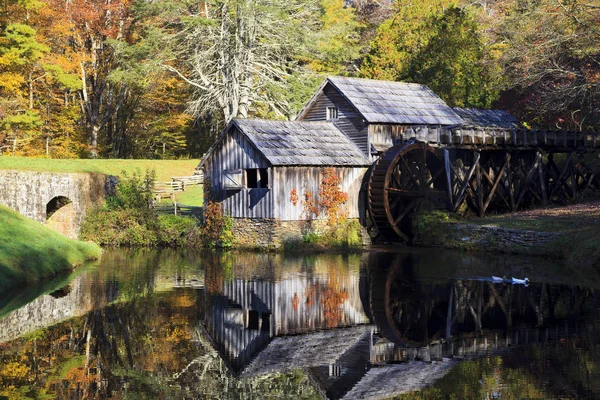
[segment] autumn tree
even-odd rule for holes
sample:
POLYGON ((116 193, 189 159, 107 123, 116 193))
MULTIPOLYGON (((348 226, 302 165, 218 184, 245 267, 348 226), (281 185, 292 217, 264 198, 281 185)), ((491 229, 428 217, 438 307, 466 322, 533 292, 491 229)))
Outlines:
POLYGON ((533 2, 510 2, 504 9, 506 16, 497 23, 498 41, 507 44, 502 60, 507 78, 504 88, 503 104, 511 109, 525 120, 536 126, 569 129, 597 129, 600 123, 600 33, 600 6, 597 1, 583 1, 541 0, 533 2))
POLYGON ((115 53, 114 47, 107 40, 126 41, 133 39, 129 37, 131 24, 131 0, 121 0, 108 2, 99 0, 75 0, 67 2, 56 0, 47 0, 53 12, 54 23, 63 27, 63 37, 65 49, 77 62, 82 85, 79 93, 81 110, 83 114, 88 135, 90 156, 98 157, 98 136, 114 114, 118 112, 127 99, 129 88, 127 84, 111 78, 111 74, 118 68, 120 60, 115 53))

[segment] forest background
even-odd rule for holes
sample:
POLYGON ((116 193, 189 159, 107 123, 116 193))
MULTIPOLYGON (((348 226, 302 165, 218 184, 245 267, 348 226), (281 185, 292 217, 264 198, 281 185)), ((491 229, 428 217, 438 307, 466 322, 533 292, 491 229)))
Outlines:
POLYGON ((346 0, 3 0, 0 6, 0 153, 51 158, 199 158, 233 117, 293 119, 327 74, 425 83, 451 106, 507 109, 532 128, 597 130, 600 124, 600 0, 346 0))

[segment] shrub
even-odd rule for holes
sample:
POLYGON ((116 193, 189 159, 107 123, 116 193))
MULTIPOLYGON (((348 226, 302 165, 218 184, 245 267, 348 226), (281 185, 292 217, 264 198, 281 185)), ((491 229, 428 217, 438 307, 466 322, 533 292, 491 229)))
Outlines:
POLYGON ((105 246, 156 246, 171 247, 187 245, 191 243, 198 244, 199 231, 196 219, 173 215, 157 216, 152 204, 153 197, 152 192, 154 184, 154 171, 146 171, 143 177, 139 170, 130 176, 124 172, 117 186, 116 194, 108 198, 104 205, 93 210, 87 215, 80 232, 80 237, 84 240, 90 240, 105 246))
POLYGON ((233 245, 234 239, 232 231, 233 227, 233 218, 224 215, 222 209, 221 204, 210 200, 205 203, 204 214, 205 218, 202 230, 203 240, 203 244, 207 247, 218 247, 229 248, 233 245))

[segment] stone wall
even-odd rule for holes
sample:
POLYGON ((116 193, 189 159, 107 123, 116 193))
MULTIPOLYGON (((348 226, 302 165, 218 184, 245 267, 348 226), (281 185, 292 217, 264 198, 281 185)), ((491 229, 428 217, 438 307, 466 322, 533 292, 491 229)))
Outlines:
MULTIPOLYGON (((275 219, 243 218, 234 218, 233 233, 236 247, 247 248, 268 248, 277 249, 283 247, 287 244, 302 243, 305 232, 309 231, 326 234, 328 228, 326 220, 299 221, 284 221, 275 219)), ((371 245, 370 237, 363 227, 359 233, 364 246, 371 245)))
POLYGON ((47 225, 51 228, 71 238, 76 238, 81 224, 88 209, 103 202, 107 191, 114 183, 111 178, 101 174, 83 173, 58 173, 0 170, 0 203, 13 209, 25 216, 47 225), (51 218, 47 219, 47 208, 50 202, 58 197, 63 197, 70 200, 70 204, 57 210, 51 218))
POLYGON ((540 232, 528 230, 516 230, 487 225, 452 223, 446 222, 436 229, 438 235, 429 230, 419 232, 413 240, 414 244, 422 246, 431 246, 493 252, 541 255, 549 255, 552 246, 552 242, 558 238, 559 234, 552 232, 540 232))

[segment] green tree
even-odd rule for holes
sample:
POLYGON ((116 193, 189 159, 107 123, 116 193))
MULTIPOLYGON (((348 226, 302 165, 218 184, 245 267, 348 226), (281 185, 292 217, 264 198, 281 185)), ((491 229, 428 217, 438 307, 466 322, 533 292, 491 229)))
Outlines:
POLYGON ((377 30, 377 35, 371 44, 371 50, 366 56, 361 66, 361 75, 368 78, 399 81, 410 79, 410 66, 415 56, 426 46, 431 35, 428 24, 432 17, 442 14, 444 8, 450 2, 446 0, 427 0, 423 1, 401 0, 394 4, 394 15, 382 23, 377 30))
POLYGON ((480 33, 482 28, 476 21, 470 11, 453 6, 442 0, 434 0, 423 2, 400 1, 396 5, 396 14, 380 26, 377 36, 372 43, 371 51, 364 60, 361 71, 364 76, 371 78, 415 82, 425 84, 452 106, 475 107, 488 108, 497 97, 499 76, 497 63, 492 56, 491 48, 487 45, 480 33))
POLYGON ((7 26, 0 38, 0 91, 2 95, 0 117, 0 124, 5 132, 4 139, 13 141, 13 153, 16 149, 17 140, 29 141, 34 139, 41 122, 38 112, 33 109, 33 73, 39 65, 40 60, 50 49, 36 40, 36 30, 29 26, 21 23, 14 23, 7 26))
POLYGON ((454 7, 445 10, 443 14, 431 17, 427 29, 430 35, 427 45, 418 52, 412 59, 409 65, 408 72, 409 79, 415 82, 426 84, 432 90, 446 101, 450 106, 489 108, 498 95, 498 76, 495 72, 495 63, 487 55, 487 51, 479 32, 479 27, 472 15, 466 10, 454 7))
POLYGON ((308 67, 313 71, 319 73, 340 74, 346 72, 353 72, 358 68, 354 65, 360 55, 360 32, 362 25, 356 20, 356 10, 351 7, 346 7, 344 0, 321 0, 320 5, 322 10, 320 20, 321 25, 316 34, 316 39, 310 49, 311 50, 308 67))

